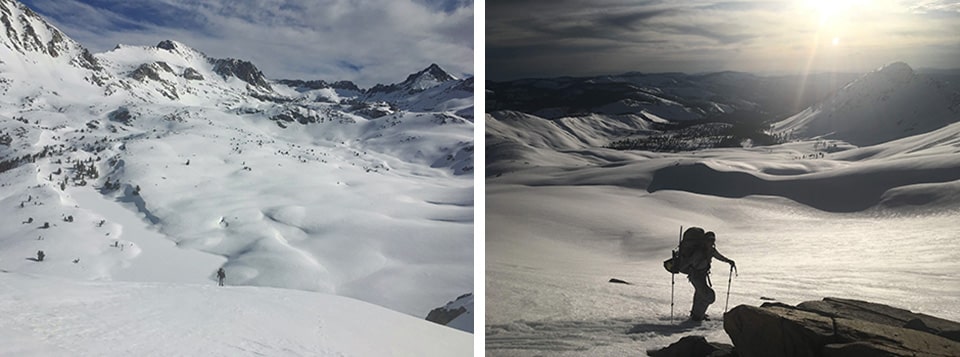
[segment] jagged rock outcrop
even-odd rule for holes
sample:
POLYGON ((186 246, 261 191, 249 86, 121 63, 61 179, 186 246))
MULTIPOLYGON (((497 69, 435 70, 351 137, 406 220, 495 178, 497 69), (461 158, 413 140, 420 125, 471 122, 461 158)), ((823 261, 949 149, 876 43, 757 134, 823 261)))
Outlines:
POLYGON ((174 41, 170 40, 164 40, 160 42, 159 42, 156 47, 158 48, 167 50, 172 51, 176 50, 177 47, 174 41))
POLYGON ((770 303, 757 307, 742 305, 733 309, 724 316, 724 328, 735 345, 737 354, 745 357, 759 356, 960 356, 960 343, 955 339, 960 327, 958 323, 884 305, 861 301, 829 298, 822 301, 806 302, 796 307, 778 303, 770 303))
POLYGON ((174 71, 166 63, 157 61, 159 62, 141 64, 137 69, 132 72, 130 76, 135 79, 141 81, 147 78, 157 81, 163 80, 160 78, 159 71, 161 70, 172 73, 174 71))
POLYGON ((311 89, 311 90, 331 88, 335 89, 350 90, 359 92, 362 91, 356 84, 350 81, 343 80, 330 83, 323 80, 308 80, 310 81, 298 80, 282 79, 277 82, 295 88, 311 89))
MULTIPOLYGON (((278 122, 284 122, 291 123, 296 122, 304 125, 312 123, 323 122, 324 118, 320 114, 313 110, 299 106, 290 106, 284 108, 281 112, 270 117, 270 120, 278 122)), ((282 124, 281 127, 285 127, 282 124)))
POLYGON ((204 80, 204 76, 195 69, 191 67, 185 69, 182 74, 182 77, 189 80, 204 80))
POLYGON ((466 312, 468 312, 466 308, 461 306, 455 309, 448 309, 441 307, 432 310, 427 314, 426 320, 440 324, 445 325, 457 317, 466 312))
POLYGON ((426 320, 470 332, 473 331, 472 323, 473 305, 473 297, 472 292, 458 296, 455 300, 448 303, 444 306, 431 310, 427 315, 426 320))
POLYGON ((213 71, 226 79, 232 75, 251 85, 268 90, 272 89, 261 71, 254 65, 250 62, 237 59, 211 59, 210 61, 214 66, 213 71))

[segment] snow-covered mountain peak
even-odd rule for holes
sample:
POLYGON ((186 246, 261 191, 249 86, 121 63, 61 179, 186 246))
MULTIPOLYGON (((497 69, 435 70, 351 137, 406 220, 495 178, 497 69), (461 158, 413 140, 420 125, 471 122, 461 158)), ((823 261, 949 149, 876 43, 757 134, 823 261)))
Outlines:
POLYGON ((210 61, 210 58, 202 52, 180 42, 172 40, 165 40, 158 43, 155 47, 157 49, 167 51, 171 53, 176 54, 188 60, 201 60, 199 59, 210 61))
POLYGON ((77 43, 67 37, 59 30, 45 21, 41 17, 18 1, 6 0, 0 0, 0 22, 4 27, 3 32, 0 36, 0 43, 9 49, 24 54, 29 52, 42 53, 54 58, 63 57, 71 59, 82 52, 82 47, 77 43))
POLYGON ((156 47, 158 48, 167 50, 171 51, 175 51, 177 50, 179 46, 183 46, 180 43, 172 40, 164 40, 160 42, 159 42, 157 46, 156 47))
POLYGON ((434 63, 423 70, 409 75, 403 82, 394 84, 387 85, 379 84, 369 89, 370 93, 403 91, 411 94, 424 91, 431 88, 436 87, 447 82, 459 80, 445 71, 434 63))
POLYGON ((863 75, 820 103, 774 125, 774 130, 791 134, 796 137, 827 137, 843 140, 856 145, 871 145, 935 130, 960 119, 960 95, 938 81, 915 73, 910 66, 902 62, 895 62, 863 75))
POLYGON ((873 72, 877 75, 881 75, 891 79, 895 79, 899 78, 903 79, 913 77, 915 74, 914 70, 907 64, 903 62, 895 62, 884 65, 873 72))
POLYGON ((445 71, 435 63, 434 63, 425 69, 419 72, 410 75, 401 85, 416 90, 423 90, 437 85, 444 82, 449 81, 456 80, 456 78, 445 71))

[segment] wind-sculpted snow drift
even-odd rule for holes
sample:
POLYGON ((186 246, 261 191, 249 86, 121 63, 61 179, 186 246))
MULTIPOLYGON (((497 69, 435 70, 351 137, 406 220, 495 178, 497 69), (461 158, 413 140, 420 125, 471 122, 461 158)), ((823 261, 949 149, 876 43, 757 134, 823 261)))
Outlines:
MULTIPOLYGON (((822 125, 796 121, 793 136, 776 145, 733 147, 698 146, 697 137, 686 137, 692 149, 665 146, 660 150, 614 150, 605 144, 626 137, 669 137, 671 128, 692 125, 689 118, 650 117, 634 114, 638 120, 618 130, 611 123, 629 123, 623 114, 590 113, 546 118, 546 111, 516 109, 520 105, 487 113, 486 354, 494 356, 531 356, 634 355, 665 347, 685 336, 700 335, 712 342, 731 344, 720 320, 729 291, 729 307, 759 304, 773 300, 790 305, 831 295, 880 303, 957 321, 960 313, 950 301, 960 294, 960 281, 953 272, 960 268, 960 242, 955 238, 960 209, 960 120, 949 108, 957 103, 948 91, 933 91, 939 83, 905 70, 899 83, 884 81, 899 64, 857 77, 805 111, 821 113, 818 120, 829 118, 828 109, 848 98, 865 97, 832 112, 834 129, 824 133, 822 125), (680 228, 696 225, 717 233, 717 249, 738 263, 739 276, 733 276, 725 264, 715 263, 712 278, 718 299, 706 312, 714 319, 703 324, 679 324, 688 315, 693 289, 681 275, 674 286, 662 263, 677 245, 680 228), (939 106, 915 117, 897 106, 902 98, 927 98, 939 106), (858 133, 862 113, 886 113, 874 127, 858 133), (886 101, 873 98, 874 89, 889 96, 886 101), (914 130, 895 130, 900 119, 914 130), (610 284, 611 276, 631 284, 610 284)), ((785 128, 775 123, 769 133, 785 128)), ((724 77, 704 76, 720 82, 724 77)))
POLYGON ((18 1, 0 0, 0 257, 0 270, 21 274, 54 275, 79 279, 216 283, 213 274, 220 265, 227 270, 226 284, 290 288, 352 297, 422 318, 432 309, 472 289, 473 165, 472 78, 456 79, 434 64, 397 85, 383 86, 375 93, 346 81, 271 80, 252 63, 237 59, 217 59, 170 39, 153 46, 121 46, 93 55, 18 1), (157 250, 204 252, 166 260, 156 255, 157 250), (48 255, 41 265, 28 259, 40 249, 48 255), (140 215, 135 219, 114 209, 119 206, 140 215))

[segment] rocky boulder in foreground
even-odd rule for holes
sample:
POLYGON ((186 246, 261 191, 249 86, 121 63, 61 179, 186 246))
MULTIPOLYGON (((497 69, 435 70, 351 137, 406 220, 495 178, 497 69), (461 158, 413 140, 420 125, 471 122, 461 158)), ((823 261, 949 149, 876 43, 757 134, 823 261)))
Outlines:
POLYGON ((730 337, 739 356, 946 356, 960 356, 960 323, 955 322, 884 305, 862 301, 832 298, 826 298, 821 301, 804 302, 795 307, 778 303, 770 303, 757 307, 740 305, 724 315, 724 329, 730 337))

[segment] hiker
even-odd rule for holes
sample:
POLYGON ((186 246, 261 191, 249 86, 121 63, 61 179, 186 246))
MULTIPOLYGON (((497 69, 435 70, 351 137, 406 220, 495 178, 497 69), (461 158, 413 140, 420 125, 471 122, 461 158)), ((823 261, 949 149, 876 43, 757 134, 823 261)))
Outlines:
MULTIPOLYGON (((705 232, 701 227, 691 227, 682 233, 679 249, 673 251, 673 257, 664 262, 664 268, 673 274, 680 273, 687 274, 689 280, 695 289, 690 316, 690 321, 699 321, 708 320, 705 313, 709 305, 715 301, 715 293, 709 278, 711 262, 713 258, 730 264, 732 272, 736 267, 735 262, 719 253, 715 247, 716 235, 712 232, 705 232)), ((673 305, 671 296, 671 310, 673 305)))
MULTIPOLYGON (((735 269, 736 265, 734 261, 724 256, 718 252, 715 246, 716 236, 714 232, 709 231, 703 234, 702 241, 693 246, 696 250, 691 253, 691 259, 692 269, 688 275, 688 279, 695 288, 692 307, 690 315, 690 319, 694 321, 699 321, 708 320, 706 313, 707 307, 715 301, 715 292, 712 288, 712 284, 709 277, 712 257, 731 265, 731 269, 735 269)), ((685 240, 687 235, 685 232, 684 236, 685 240)))
POLYGON ((41 262, 44 260, 45 254, 42 250, 38 250, 37 255, 37 261, 41 262))
POLYGON ((223 268, 221 266, 217 272, 217 274, 219 286, 224 286, 225 272, 223 268))

